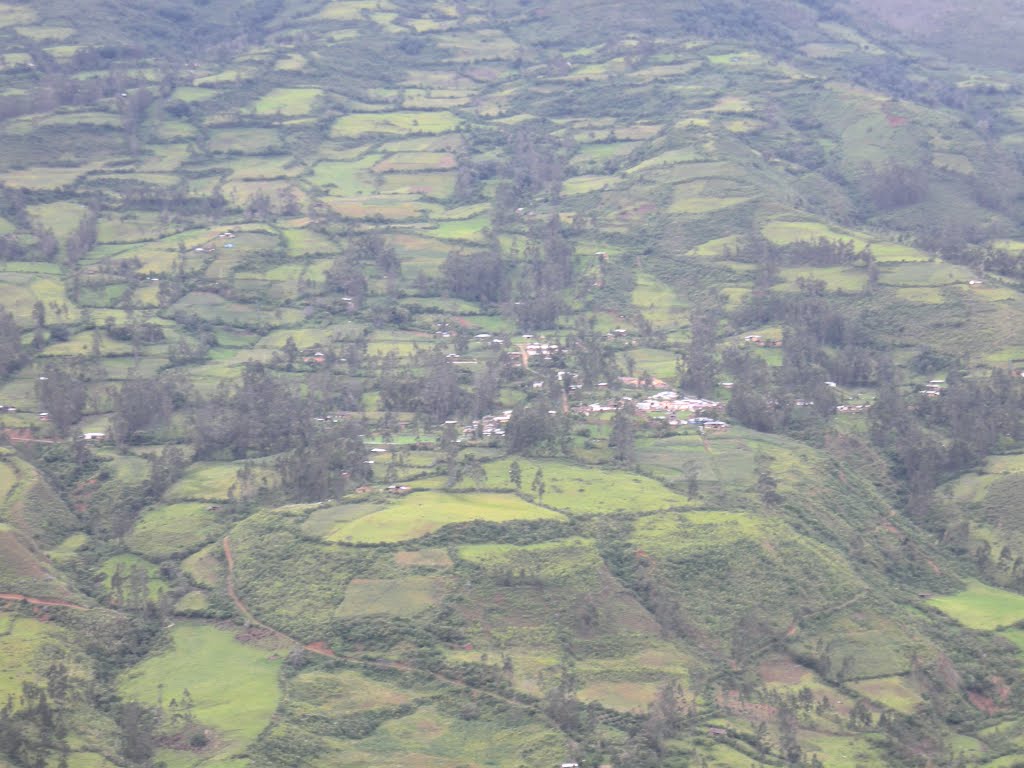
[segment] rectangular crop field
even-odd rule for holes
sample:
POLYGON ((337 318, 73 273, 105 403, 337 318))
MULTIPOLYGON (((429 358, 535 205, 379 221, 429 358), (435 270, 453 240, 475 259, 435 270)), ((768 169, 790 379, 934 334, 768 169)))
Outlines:
POLYGON ((374 543, 397 542, 421 537, 450 524, 475 521, 504 522, 515 520, 564 519, 561 514, 533 505, 512 494, 488 493, 452 493, 428 491, 412 494, 380 510, 341 526, 329 537, 332 541, 358 543, 374 543))
POLYGON ((1024 619, 1024 595, 992 587, 975 580, 970 580, 965 591, 952 595, 933 597, 928 602, 957 621, 972 629, 983 630, 992 630, 1014 624, 1024 619))

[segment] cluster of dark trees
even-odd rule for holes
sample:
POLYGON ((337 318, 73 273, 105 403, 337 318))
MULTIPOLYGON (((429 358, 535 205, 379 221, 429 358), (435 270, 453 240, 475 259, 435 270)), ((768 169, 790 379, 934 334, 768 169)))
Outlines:
POLYGON ((904 492, 908 512, 923 522, 940 525, 942 521, 932 519, 935 508, 932 493, 940 483, 978 465, 988 455, 998 450, 1018 445, 1024 436, 1021 407, 1024 403, 1024 380, 997 369, 987 378, 966 378, 954 372, 947 379, 947 388, 940 397, 908 396, 896 386, 891 376, 881 383, 877 399, 869 413, 870 432, 873 442, 889 456, 897 479, 904 492))
POLYGON ((27 351, 22 343, 21 330, 12 314, 0 306, 0 376, 6 377, 18 369, 27 360, 27 351))

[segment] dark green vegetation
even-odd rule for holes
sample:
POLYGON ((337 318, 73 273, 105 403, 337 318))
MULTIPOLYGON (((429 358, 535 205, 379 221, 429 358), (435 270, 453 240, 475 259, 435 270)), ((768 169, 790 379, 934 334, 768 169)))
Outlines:
POLYGON ((1024 764, 1024 381, 1023 82, 1017 9, 999 0, 968 9, 938 0, 812 2, 240 0, 0 2, 0 542, 0 764, 26 768, 353 766, 784 766, 1011 766, 1024 764))

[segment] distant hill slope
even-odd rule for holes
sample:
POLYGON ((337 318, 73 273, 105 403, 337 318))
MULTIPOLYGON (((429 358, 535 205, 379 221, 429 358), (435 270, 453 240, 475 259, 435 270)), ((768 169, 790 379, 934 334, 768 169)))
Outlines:
POLYGON ((1024 88, 1014 38, 1019 8, 922 3, 669 0, 190 0, 9 2, 0 7, 0 684, 0 763, 26 768, 222 768, 615 766, 1006 767, 1024 759, 1024 537, 1018 517, 1024 469, 1024 88))

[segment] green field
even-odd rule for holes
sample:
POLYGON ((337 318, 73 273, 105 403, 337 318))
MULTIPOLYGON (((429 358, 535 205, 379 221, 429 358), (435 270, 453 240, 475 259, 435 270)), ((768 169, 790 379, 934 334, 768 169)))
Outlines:
POLYGON ((529 503, 512 494, 484 493, 449 493, 426 491, 412 494, 380 510, 338 527, 329 537, 331 541, 349 543, 376 543, 395 542, 418 538, 448 525, 475 521, 502 522, 515 520, 564 519, 560 514, 529 503))
POLYGON ((458 118, 448 111, 397 111, 389 112, 356 114, 344 116, 337 119, 331 128, 332 136, 339 138, 373 135, 392 135, 441 134, 455 129, 458 125, 458 118))
POLYGON ((280 661, 268 659, 268 650, 243 644, 236 640, 231 630, 202 624, 179 622, 171 634, 172 646, 164 652, 147 659, 123 675, 119 683, 120 692, 125 697, 153 705, 160 701, 167 703, 174 697, 180 698, 186 689, 194 702, 193 714, 197 721, 216 733, 212 755, 195 754, 174 755, 172 751, 162 753, 170 760, 190 765, 205 763, 212 759, 222 760, 246 748, 267 725, 280 697, 277 680, 280 661))
POLYGON ((933 597, 929 603, 959 622, 973 629, 992 630, 1014 624, 1024 619, 1024 596, 992 587, 977 581, 970 581, 966 590, 954 595, 933 597))
POLYGON ((42 679, 39 654, 44 648, 58 646, 62 639, 62 634, 58 628, 34 619, 15 616, 4 611, 0 616, 0 651, 3 655, 4 663, 3 668, 0 672, 0 693, 6 701, 8 696, 19 696, 24 682, 39 684, 42 679))
MULTIPOLYGON (((655 481, 623 471, 600 467, 589 467, 557 461, 540 461, 517 459, 520 468, 522 492, 537 499, 532 483, 538 472, 542 474, 545 490, 539 500, 545 505, 573 514, 603 514, 619 512, 646 512, 687 505, 686 498, 671 491, 655 481)), ((491 489, 515 490, 510 477, 511 458, 484 464, 487 475, 484 487, 491 489)))
POLYGON ((437 578, 423 576, 411 576, 397 579, 356 579, 349 582, 345 592, 345 597, 337 611, 337 616, 348 617, 376 614, 385 614, 401 616, 413 616, 429 608, 437 602, 440 596, 442 584, 437 578))
POLYGON ((701 2, 293 0, 0 2, 0 591, 13 595, 0 613, 0 726, 0 766, 92 768, 522 768, 526 766, 840 766, 1008 765, 1024 745, 1024 522, 1024 207, 1024 17, 1010 0, 964 4, 895 0, 701 2), (646 400, 664 391, 716 401, 710 428, 646 400))
POLYGON ((146 512, 126 540, 126 544, 133 550, 154 561, 159 561, 191 554, 217 536, 223 529, 223 524, 219 522, 216 512, 206 502, 192 502, 157 507, 146 512))

